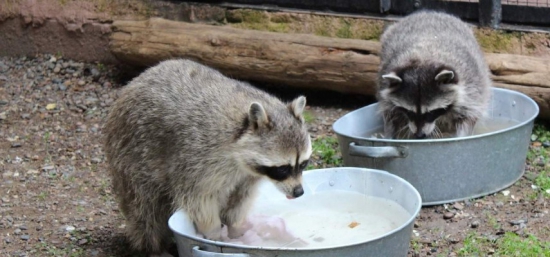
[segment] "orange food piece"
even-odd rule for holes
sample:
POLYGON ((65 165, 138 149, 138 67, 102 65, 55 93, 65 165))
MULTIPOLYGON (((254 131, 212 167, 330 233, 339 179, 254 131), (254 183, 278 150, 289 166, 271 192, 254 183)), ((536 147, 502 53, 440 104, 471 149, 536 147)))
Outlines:
POLYGON ((353 228, 361 224, 355 221, 354 221, 352 222, 348 225, 348 227, 353 228))

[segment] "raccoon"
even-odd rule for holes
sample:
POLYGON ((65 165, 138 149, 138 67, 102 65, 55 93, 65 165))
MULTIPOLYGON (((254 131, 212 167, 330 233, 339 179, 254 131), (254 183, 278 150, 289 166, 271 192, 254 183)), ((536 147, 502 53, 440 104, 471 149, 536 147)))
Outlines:
POLYGON ((487 113, 491 86, 490 71, 472 31, 466 23, 451 15, 435 11, 419 11, 408 16, 387 28, 381 38, 382 47, 377 96, 381 115, 384 119, 384 138, 438 138, 445 135, 461 137, 471 135, 475 124, 487 113))
POLYGON ((300 96, 286 104, 277 98, 246 83, 226 77, 216 70, 190 60, 178 59, 165 61, 148 69, 134 79, 125 87, 111 109, 104 127, 105 140, 105 151, 113 188, 122 213, 126 219, 127 237, 134 248, 151 256, 169 256, 166 250, 172 235, 167 224, 169 216, 177 209, 185 209, 198 231, 208 239, 217 240, 221 238, 222 224, 227 226, 230 237, 241 236, 240 228, 254 198, 259 179, 269 179, 289 200, 303 195, 302 172, 307 165, 312 152, 311 141, 302 113, 306 105, 306 97, 300 96))

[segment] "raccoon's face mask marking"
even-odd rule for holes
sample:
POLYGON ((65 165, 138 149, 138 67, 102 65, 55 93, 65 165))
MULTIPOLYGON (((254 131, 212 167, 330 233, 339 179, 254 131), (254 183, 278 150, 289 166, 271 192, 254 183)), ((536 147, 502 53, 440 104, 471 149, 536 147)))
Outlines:
POLYGON ((290 165, 274 166, 260 166, 256 167, 257 172, 265 175, 272 180, 276 187, 290 199, 296 198, 301 196, 304 192, 301 182, 302 172, 307 167, 309 160, 305 160, 296 167, 290 165))
POLYGON ((246 166, 255 174, 259 174, 267 177, 275 184, 277 188, 289 198, 295 198, 301 196, 304 192, 301 182, 302 172, 307 166, 312 151, 310 137, 304 122, 302 114, 305 107, 306 101, 305 97, 301 96, 287 104, 285 109, 267 110, 259 103, 251 103, 247 119, 249 123, 244 122, 246 129, 237 133, 239 142, 246 149, 240 156, 246 166))
POLYGON ((409 66, 381 76, 385 84, 381 87, 380 94, 381 100, 388 101, 394 106, 389 112, 392 119, 405 118, 408 122, 408 128, 415 138, 421 139, 429 137, 437 131, 436 122, 438 118, 444 115, 453 108, 453 104, 456 100, 457 95, 454 89, 453 85, 457 84, 458 80, 453 70, 447 67, 427 66, 409 66))
POLYGON ((452 108, 452 106, 448 106, 447 108, 440 108, 424 113, 419 113, 406 109, 402 107, 396 107, 396 111, 398 111, 406 115, 409 121, 408 124, 409 128, 416 138, 421 139, 425 138, 433 132, 435 128, 435 120, 446 113, 448 109, 452 108))

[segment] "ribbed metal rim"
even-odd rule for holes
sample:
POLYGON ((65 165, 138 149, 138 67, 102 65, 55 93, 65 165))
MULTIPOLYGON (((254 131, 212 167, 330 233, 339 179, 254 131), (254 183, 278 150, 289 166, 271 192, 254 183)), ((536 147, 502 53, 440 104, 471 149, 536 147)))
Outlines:
POLYGON ((335 168, 331 168, 308 170, 306 173, 344 170, 356 170, 374 173, 378 173, 392 178, 401 182, 407 187, 409 187, 418 201, 418 204, 408 220, 400 226, 390 231, 375 238, 351 244, 339 246, 329 247, 307 248, 293 248, 271 247, 257 247, 209 240, 185 234, 180 233, 173 228, 171 224, 172 216, 169 220, 169 227, 174 233, 186 238, 191 239, 203 243, 220 247, 226 247, 242 249, 273 251, 310 251, 331 250, 352 247, 350 246, 362 245, 371 242, 377 241, 396 233, 412 225, 414 221, 417 217, 422 207, 422 199, 417 189, 404 179, 398 176, 383 170, 365 168, 349 167, 339 167, 335 168))
POLYGON ((512 90, 500 88, 493 88, 494 91, 502 91, 511 94, 520 96, 524 98, 534 106, 536 111, 525 121, 510 127, 500 130, 487 133, 463 137, 455 138, 430 139, 422 140, 417 140, 411 139, 401 140, 372 138, 360 137, 346 133, 344 133, 336 128, 338 123, 341 122, 347 116, 360 111, 366 108, 370 108, 378 103, 374 103, 351 112, 345 115, 340 118, 334 123, 332 127, 336 134, 347 137, 355 139, 371 141, 376 142, 397 143, 420 144, 424 144, 444 142, 449 142, 469 140, 474 140, 480 138, 487 137, 498 134, 504 133, 527 125, 533 121, 539 114, 540 110, 536 102, 525 94, 512 90))

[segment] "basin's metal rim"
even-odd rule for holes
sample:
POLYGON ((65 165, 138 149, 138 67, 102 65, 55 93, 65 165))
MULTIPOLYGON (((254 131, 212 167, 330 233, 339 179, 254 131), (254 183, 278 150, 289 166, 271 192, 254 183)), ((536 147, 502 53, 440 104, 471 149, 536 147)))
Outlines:
POLYGON ((415 209, 410 218, 400 226, 384 234, 372 239, 350 244, 340 246, 328 247, 306 248, 297 248, 275 247, 258 247, 246 245, 235 244, 218 241, 209 240, 190 235, 183 234, 173 228, 171 222, 169 222, 170 229, 175 233, 183 237, 203 243, 220 247, 226 247, 243 249, 254 250, 277 251, 307 251, 332 250, 342 248, 347 248, 353 246, 360 245, 379 240, 391 235, 399 231, 412 224, 417 217, 422 207, 422 199, 417 189, 407 181, 400 177, 383 170, 365 168, 347 167, 340 167, 336 168, 332 168, 318 169, 305 171, 306 173, 317 172, 327 172, 343 170, 355 170, 384 174, 382 175, 392 177, 411 189, 418 201, 418 204, 415 209))
POLYGON ((538 115, 540 110, 538 105, 533 99, 522 93, 512 90, 501 88, 493 88, 493 90, 498 91, 502 91, 517 95, 524 97, 528 101, 534 106, 536 110, 532 116, 525 121, 510 127, 500 130, 487 133, 463 137, 455 138, 429 139, 425 140, 405 139, 396 140, 392 139, 369 138, 363 137, 359 137, 356 135, 352 135, 348 133, 343 133, 341 130, 337 129, 338 123, 341 123, 343 119, 347 116, 360 111, 366 108, 371 108, 375 103, 372 104, 353 111, 345 115, 340 118, 333 124, 332 128, 337 134, 351 138, 372 141, 376 142, 397 143, 421 144, 430 143, 447 142, 456 141, 471 140, 503 133, 522 127, 528 124, 534 120, 538 115))

